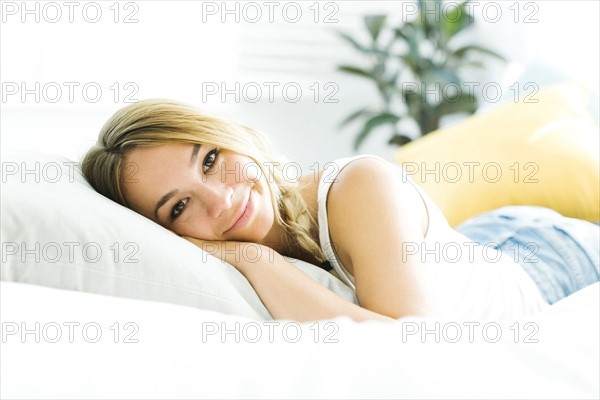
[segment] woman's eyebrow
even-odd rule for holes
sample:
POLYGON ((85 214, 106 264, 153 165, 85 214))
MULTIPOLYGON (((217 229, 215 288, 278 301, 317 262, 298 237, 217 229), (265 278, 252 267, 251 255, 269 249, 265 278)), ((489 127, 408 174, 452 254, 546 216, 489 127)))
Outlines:
POLYGON ((171 198, 179 191, 177 190, 172 190, 160 198, 156 205, 154 212, 155 219, 158 221, 159 219, 158 214, 158 210, 171 198))
MULTIPOLYGON (((155 207, 154 214, 156 220, 158 220, 158 210, 170 199, 179 191, 175 189, 169 192, 160 198, 157 203, 155 207)), ((195 144, 192 150, 190 161, 190 166, 193 166, 198 156, 201 146, 200 144, 195 144)))
POLYGON ((201 147, 201 145, 199 144, 195 144, 193 148, 190 160, 190 166, 193 166, 196 160, 201 147))

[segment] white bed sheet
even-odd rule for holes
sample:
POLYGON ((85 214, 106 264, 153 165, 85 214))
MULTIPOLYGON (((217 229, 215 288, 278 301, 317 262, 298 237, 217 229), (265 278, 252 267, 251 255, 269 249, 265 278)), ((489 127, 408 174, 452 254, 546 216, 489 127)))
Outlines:
POLYGON ((419 335, 407 334, 416 327, 433 328, 436 321, 430 319, 404 318, 390 324, 374 321, 357 323, 347 318, 299 324, 288 321, 256 321, 215 312, 161 303, 113 297, 0 281, 2 333, 0 378, 2 398, 59 398, 63 399, 106 398, 188 399, 193 398, 581 398, 599 399, 600 395, 600 284, 593 285, 556 304, 537 317, 519 321, 497 322, 503 332, 497 343, 489 343, 496 335, 495 324, 485 337, 482 330, 474 326, 472 344, 466 326, 458 343, 449 343, 456 335, 451 321, 440 321, 440 343, 436 343, 434 334, 426 335, 424 343, 419 335), (36 344, 33 332, 24 337, 9 333, 17 327, 35 330, 35 322, 39 322, 40 342, 36 344), (240 333, 238 342, 231 332, 222 339, 219 334, 209 335, 209 330, 216 327, 240 333), (540 329, 528 339, 537 339, 539 343, 525 343, 525 334, 533 332, 532 323, 540 329), (49 343, 57 337, 56 325, 61 326, 62 337, 55 343, 49 343), (132 333, 135 326, 139 329, 128 339, 138 343, 125 343, 125 334, 132 333), (95 343, 89 343, 97 337, 95 327, 100 327, 103 336, 95 343), (73 323, 73 341, 69 340, 67 323, 73 323), (515 344, 515 322, 519 322, 519 338, 515 344), (257 343, 251 343, 257 336, 259 326, 262 337, 257 343), (86 337, 80 328, 89 323, 86 337), (301 338, 293 344, 298 332, 301 338), (115 344, 115 331, 120 333, 115 344))

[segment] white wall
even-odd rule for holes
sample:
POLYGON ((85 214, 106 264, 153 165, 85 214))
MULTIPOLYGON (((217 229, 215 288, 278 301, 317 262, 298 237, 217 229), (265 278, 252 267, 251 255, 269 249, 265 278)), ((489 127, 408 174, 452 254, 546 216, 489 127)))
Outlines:
MULTIPOLYGON (((22 2, 3 1, 0 33, 0 79, 3 83, 0 116, 0 142, 3 152, 22 147, 57 152, 78 159, 94 141, 103 121, 124 104, 128 93, 134 99, 165 97, 192 103, 210 112, 230 117, 267 131, 281 150, 305 167, 352 153, 351 145, 357 126, 341 131, 336 124, 353 110, 377 102, 376 92, 368 83, 336 72, 335 67, 340 61, 353 61, 354 53, 333 34, 335 28, 358 33, 359 13, 391 10, 400 16, 408 3, 388 1, 278 2, 270 22, 268 2, 227 2, 228 10, 238 6, 240 21, 235 22, 235 13, 222 15, 222 2, 120 1, 115 8, 115 1, 75 2, 71 23, 65 2, 26 2, 29 13, 23 14, 22 2), (235 88, 235 82, 249 91, 240 93, 239 103, 230 93, 223 102, 219 95, 209 95, 203 90, 207 84, 235 88), (284 98, 281 88, 286 85, 303 89, 297 103, 284 98), (85 99, 82 87, 88 83, 88 96, 95 97, 94 87, 100 87, 103 93, 95 103, 85 99), (32 94, 21 97, 20 86, 23 82, 29 90, 39 84, 39 100, 32 94), (252 103, 256 87, 262 88, 262 100, 252 103), (268 99, 268 85, 276 85, 274 101, 268 99), (297 23, 290 22, 295 16, 296 4, 303 14, 297 23), (259 23, 250 23, 258 9, 263 13, 259 23), (60 100, 53 104, 57 85, 63 90, 60 100), (97 8, 102 12, 98 22, 92 24, 97 8), (69 99, 68 85, 74 87, 74 100, 69 99), (57 18, 57 10, 63 14, 56 24, 49 21, 57 18), (126 15, 138 22, 124 23, 126 15)), ((599 3, 595 1, 560 1, 475 1, 474 13, 477 23, 472 39, 505 54, 513 63, 513 73, 533 66, 528 77, 544 84, 560 75, 576 77, 597 91, 599 64, 599 3), (494 22, 496 7, 502 10, 500 18, 494 22)), ((509 75, 502 64, 490 64, 489 68, 473 75, 474 81, 509 83, 517 77, 509 75)), ((386 146, 387 135, 382 131, 372 137, 361 150, 391 158, 393 148, 386 146)))

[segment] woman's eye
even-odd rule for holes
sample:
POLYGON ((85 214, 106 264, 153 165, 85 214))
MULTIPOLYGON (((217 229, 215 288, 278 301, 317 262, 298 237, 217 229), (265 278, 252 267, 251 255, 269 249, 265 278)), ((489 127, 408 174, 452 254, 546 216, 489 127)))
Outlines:
POLYGON ((173 221, 181 214, 185 207, 187 202, 187 199, 183 200, 181 200, 176 203, 171 210, 170 217, 171 221, 173 221))
POLYGON ((203 163, 203 168, 205 173, 213 168, 219 153, 219 150, 215 148, 208 152, 205 157, 203 163))

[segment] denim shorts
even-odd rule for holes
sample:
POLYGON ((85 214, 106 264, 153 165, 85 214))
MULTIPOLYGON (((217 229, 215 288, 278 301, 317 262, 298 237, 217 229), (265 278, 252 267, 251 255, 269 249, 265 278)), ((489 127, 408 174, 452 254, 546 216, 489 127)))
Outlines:
POLYGON ((509 255, 523 267, 537 285, 546 301, 551 304, 583 288, 600 280, 600 225, 591 222, 565 217, 553 210, 537 206, 507 206, 492 211, 483 213, 469 219, 458 226, 456 230, 476 242, 496 248, 509 255))

